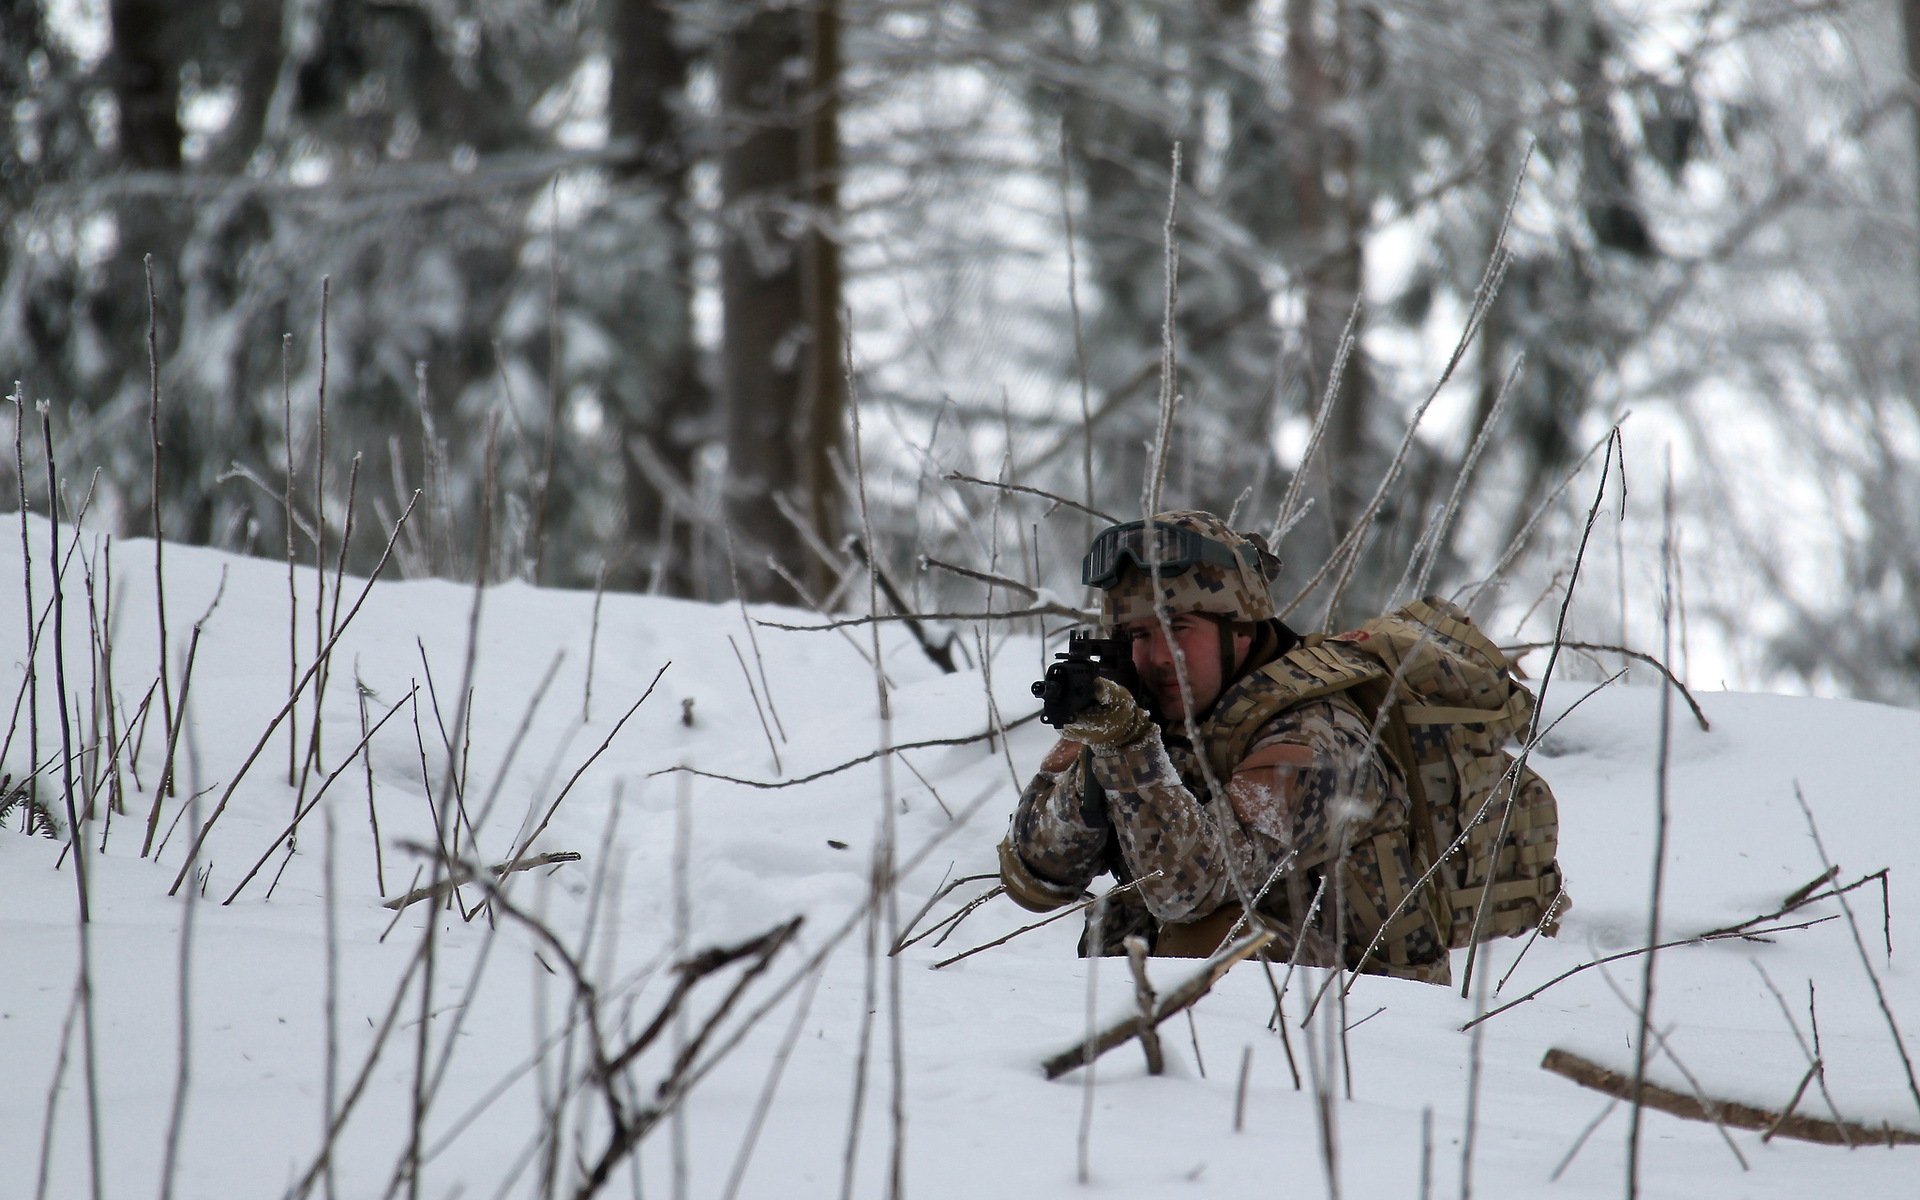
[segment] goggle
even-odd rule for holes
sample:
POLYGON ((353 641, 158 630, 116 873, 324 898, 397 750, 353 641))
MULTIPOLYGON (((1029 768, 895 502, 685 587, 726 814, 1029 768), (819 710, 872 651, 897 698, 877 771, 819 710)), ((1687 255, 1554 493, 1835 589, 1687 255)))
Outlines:
POLYGON ((1082 584, 1106 590, 1114 586, 1129 559, 1141 571, 1156 570, 1161 577, 1177 576, 1200 564, 1229 568, 1238 567, 1243 560, 1235 549, 1192 530, 1156 521, 1137 521, 1111 526, 1096 535, 1082 563, 1082 584))

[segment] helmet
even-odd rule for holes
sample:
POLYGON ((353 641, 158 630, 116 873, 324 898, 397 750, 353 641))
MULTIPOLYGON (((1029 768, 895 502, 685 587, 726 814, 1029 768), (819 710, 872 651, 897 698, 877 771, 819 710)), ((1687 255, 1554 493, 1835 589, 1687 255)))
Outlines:
POLYGON ((1109 628, 1154 616, 1155 597, 1166 611, 1210 613, 1241 622, 1261 622, 1277 615, 1268 587, 1281 566, 1260 535, 1234 531, 1214 513, 1181 510, 1162 513, 1149 520, 1112 526, 1096 535, 1083 562, 1083 582, 1100 589, 1101 622, 1109 628))

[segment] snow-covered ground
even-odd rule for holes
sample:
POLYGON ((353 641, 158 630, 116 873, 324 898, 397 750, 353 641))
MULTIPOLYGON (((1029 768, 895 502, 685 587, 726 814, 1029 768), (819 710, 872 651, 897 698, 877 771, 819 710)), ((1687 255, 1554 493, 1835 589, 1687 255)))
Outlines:
MULTIPOLYGON (((1038 1064, 1132 1006, 1125 965, 1075 959, 1076 916, 938 970, 935 963, 1032 920, 1002 898, 983 905, 945 941, 871 956, 864 912, 888 803, 904 874, 885 920, 906 923, 947 879, 989 873, 1016 785, 1048 746, 1048 731, 1030 720, 1003 740, 925 746, 777 790, 670 772, 676 767, 763 781, 800 778, 895 745, 979 735, 994 719, 979 670, 944 676, 897 625, 881 627, 892 722, 882 725, 869 632, 748 631, 739 608, 620 596, 595 597, 505 585, 483 595, 468 735, 456 728, 473 591, 441 582, 377 584, 337 646, 323 714, 322 763, 340 768, 359 738, 359 679, 371 721, 400 706, 369 746, 377 855, 365 768, 355 760, 256 879, 223 904, 293 817, 286 726, 271 738, 207 834, 193 884, 168 894, 195 837, 286 698, 289 602, 283 565, 166 547, 172 653, 224 584, 199 644, 179 757, 180 795, 161 810, 161 832, 205 788, 153 860, 139 851, 165 745, 157 715, 145 728, 124 814, 88 828, 92 1050, 76 1000, 82 941, 74 865, 59 842, 0 831, 0 1198, 90 1195, 94 1145, 105 1196, 257 1197, 287 1194, 317 1163, 331 1113, 351 1105, 314 1196, 386 1196, 417 1140, 423 1197, 571 1195, 607 1145, 606 1105, 592 1090, 567 958, 594 984, 604 1044, 625 1047, 663 1005, 676 953, 746 940, 801 914, 806 923, 697 1048, 698 1082, 610 1179, 606 1194, 841 1196, 859 1095, 854 1196, 884 1195, 896 1154, 909 1196, 1408 1195, 1477 1195, 1623 1195, 1630 1113, 1616 1105, 1554 1183, 1548 1179, 1610 1101, 1539 1068, 1552 1046, 1630 1071, 1645 957, 1583 972, 1480 1026, 1477 1116, 1469 1155, 1476 1003, 1446 989, 1365 977, 1348 996, 1345 1063, 1321 1019, 1299 1028, 1321 973, 1297 975, 1286 999, 1296 1087, 1262 971, 1238 966, 1191 1014, 1163 1026, 1170 1070, 1150 1078, 1134 1045, 1102 1058, 1090 1093, 1081 1072, 1048 1083, 1038 1064), (566 953, 524 920, 415 905, 397 917, 380 902, 413 886, 447 768, 442 726, 470 749, 462 853, 500 862, 605 741, 528 852, 578 851, 581 860, 509 877, 507 899, 556 934, 566 953), (1318 1054, 1334 1099, 1323 1131, 1309 1061, 1318 1054)), ((1770 911, 1825 868, 1794 793, 1802 792, 1843 882, 1891 867, 1892 960, 1877 883, 1848 896, 1894 1015, 1920 1036, 1920 995, 1907 928, 1920 906, 1920 713, 1852 703, 1717 693, 1701 696, 1711 733, 1673 707, 1664 934, 1682 937, 1770 911)), ((1712 1095, 1779 1109, 1807 1070, 1813 999, 1831 1104, 1849 1120, 1920 1128, 1920 1107, 1847 922, 1840 918, 1759 940, 1684 946, 1658 956, 1653 1019, 1686 1070, 1712 1095)), ((1661 696, 1647 675, 1584 700, 1535 758, 1562 801, 1562 859, 1576 904, 1558 941, 1535 944, 1487 1006, 1511 1000, 1579 963, 1644 943, 1656 812, 1661 696)), ((1920 1195, 1920 1148, 1843 1149, 1730 1133, 1745 1166, 1713 1126, 1648 1111, 1641 1134, 1642 1195, 1693 1196, 1920 1195)), ((156 676, 151 543, 112 546, 114 688, 131 712, 156 676)), ((626 1108, 638 1112, 745 971, 735 964, 700 982, 682 1019, 622 1073, 626 1108)), ((1043 653, 1033 637, 995 635, 991 693, 1004 720, 1026 717, 1043 653)), ((0 538, 0 655, 17 683, 27 659, 19 542, 0 538)), ((67 580, 67 690, 91 688, 85 597, 77 558, 67 580)), ((43 756, 58 746, 50 644, 41 650, 43 756)), ((299 572, 300 667, 313 656, 313 573, 299 572)), ((31 521, 36 604, 49 598, 47 527, 31 521)), ((1492 983, 1512 967, 1519 941, 1491 946, 1480 970, 1492 983)), ((922 930, 990 886, 979 880, 932 905, 922 930)), ((1558 679, 1546 703, 1562 712, 1592 686, 1558 679)), ((1674 1060, 1654 1054, 1651 1077, 1688 1091, 1674 1060)), ((18 774, 29 760, 21 719, 3 767, 18 774)), ((1155 985, 1171 988, 1193 964, 1155 961, 1155 985)), ((756 607, 755 617, 798 624, 818 618, 756 607)), ((1788 922, 1841 912, 1825 900, 1788 922)), ((1800 1108, 1832 1115, 1816 1087, 1800 1108)))

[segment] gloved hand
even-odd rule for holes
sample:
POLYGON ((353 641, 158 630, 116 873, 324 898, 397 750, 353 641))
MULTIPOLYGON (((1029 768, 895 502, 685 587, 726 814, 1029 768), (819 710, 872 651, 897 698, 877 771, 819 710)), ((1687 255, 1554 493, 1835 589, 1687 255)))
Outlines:
POLYGON ((1117 747, 1130 744, 1146 736, 1153 728, 1151 718, 1123 686, 1104 676, 1094 679, 1097 702, 1061 729, 1062 736, 1091 747, 1117 747))

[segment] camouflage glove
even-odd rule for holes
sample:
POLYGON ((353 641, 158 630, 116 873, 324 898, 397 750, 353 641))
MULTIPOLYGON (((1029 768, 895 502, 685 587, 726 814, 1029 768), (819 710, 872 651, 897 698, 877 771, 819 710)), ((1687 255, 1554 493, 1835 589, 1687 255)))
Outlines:
POLYGON ((1152 720, 1123 686, 1102 675, 1095 680, 1097 702, 1060 730, 1064 737, 1096 749, 1122 747, 1141 740, 1153 730, 1152 720))

